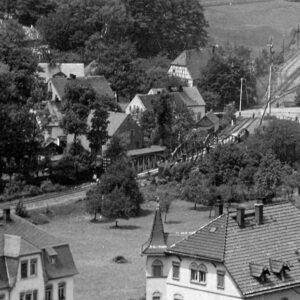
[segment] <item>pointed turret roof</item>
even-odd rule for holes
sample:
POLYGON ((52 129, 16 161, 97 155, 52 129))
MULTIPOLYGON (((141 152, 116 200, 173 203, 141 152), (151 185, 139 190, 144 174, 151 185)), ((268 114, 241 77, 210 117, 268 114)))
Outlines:
POLYGON ((155 213, 153 222, 152 229, 149 240, 145 243, 142 250, 142 254, 153 254, 158 255, 156 254, 161 254, 163 255, 167 247, 166 239, 162 220, 161 211, 158 203, 155 213))

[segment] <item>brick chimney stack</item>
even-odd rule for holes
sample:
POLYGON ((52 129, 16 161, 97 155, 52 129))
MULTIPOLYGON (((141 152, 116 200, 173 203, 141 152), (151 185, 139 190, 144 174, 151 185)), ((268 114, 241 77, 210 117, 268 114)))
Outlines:
POLYGON ((259 225, 263 224, 263 207, 264 205, 260 203, 256 203, 258 204, 255 204, 255 216, 256 224, 259 225))
POLYGON ((221 202, 217 202, 215 205, 215 218, 216 218, 223 214, 223 204, 221 202))
POLYGON ((245 208, 241 207, 238 207, 237 209, 237 213, 236 220, 239 226, 239 227, 243 228, 245 224, 244 225, 245 219, 244 221, 245 217, 245 208))

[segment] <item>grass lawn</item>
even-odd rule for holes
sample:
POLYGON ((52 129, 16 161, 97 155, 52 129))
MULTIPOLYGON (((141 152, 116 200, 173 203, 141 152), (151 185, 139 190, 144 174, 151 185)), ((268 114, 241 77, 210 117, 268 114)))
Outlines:
POLYGON ((205 7, 205 15, 210 26, 209 31, 210 36, 214 38, 217 43, 223 43, 227 41, 233 44, 248 46, 257 50, 262 47, 266 47, 270 36, 273 36, 273 40, 275 48, 282 48, 283 38, 287 44, 292 28, 296 29, 299 22, 300 3, 290 2, 282 0, 275 0, 277 1, 238 5, 229 5, 210 7, 205 7))
MULTIPOLYGON (((144 270, 145 258, 140 255, 141 245, 148 239, 152 224, 153 214, 156 204, 154 201, 144 203, 142 216, 133 219, 125 220, 121 220, 119 223, 122 229, 113 229, 109 228, 115 223, 92 223, 89 221, 91 217, 85 213, 85 206, 83 200, 72 205, 53 208, 55 215, 50 223, 39 227, 52 234, 65 240, 70 243, 73 255, 78 269, 80 273, 75 280, 75 300, 87 299, 90 300, 118 300, 137 299, 144 296, 145 286, 145 277, 144 270), (118 255, 122 255, 130 262, 127 264, 118 264, 112 263, 112 259, 118 255)), ((166 231, 173 232, 194 231, 209 221, 208 216, 210 211, 196 211, 192 210, 194 204, 176 200, 172 205, 168 217, 169 223, 165 227, 166 231)))

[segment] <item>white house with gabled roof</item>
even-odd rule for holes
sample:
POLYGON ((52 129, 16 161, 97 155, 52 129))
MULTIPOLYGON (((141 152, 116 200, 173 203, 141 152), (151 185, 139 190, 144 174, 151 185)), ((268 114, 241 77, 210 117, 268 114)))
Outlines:
POLYGON ((17 216, 10 214, 10 209, 5 209, 0 227, 0 300, 73 300, 74 276, 78 273, 68 244, 56 238, 41 230, 29 222, 17 216))
POLYGON ((172 236, 164 232, 161 216, 160 209, 156 210, 151 233, 149 238, 142 248, 142 253, 146 258, 146 300, 231 300, 235 299, 268 300, 293 300, 300 299, 300 212, 292 203, 284 202, 270 205, 257 204, 250 210, 239 208, 233 212, 223 213, 222 205, 216 206, 216 218, 195 232, 181 238, 172 236))

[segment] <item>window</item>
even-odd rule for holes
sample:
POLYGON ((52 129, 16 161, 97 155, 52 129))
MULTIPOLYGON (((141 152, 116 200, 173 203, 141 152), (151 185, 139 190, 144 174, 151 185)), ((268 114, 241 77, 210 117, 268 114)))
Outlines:
POLYGON ((31 259, 30 262, 30 276, 36 276, 37 274, 37 259, 31 259))
POLYGON ((28 277, 28 262, 26 259, 25 261, 21 261, 21 278, 23 279, 28 277))
POLYGON ((52 285, 50 285, 46 287, 45 294, 45 300, 52 300, 52 285))
POLYGON ((60 300, 64 300, 66 298, 65 294, 66 296, 66 286, 65 282, 61 282, 60 284, 59 282, 58 289, 58 299, 60 300))
POLYGON ((183 300, 183 296, 180 294, 175 294, 174 296, 174 300, 183 300))
POLYGON ((156 291, 157 292, 154 292, 152 296, 152 300, 160 300, 161 299, 161 295, 160 292, 156 291))
POLYGON ((198 281, 198 266, 194 263, 192 263, 190 267, 191 271, 191 281, 198 281))
POLYGON ((180 263, 178 262, 173 262, 172 265, 173 269, 172 267, 173 273, 173 279, 178 280, 179 280, 180 276, 180 263))
POLYGON ((217 288, 219 288, 224 289, 225 279, 225 272, 220 270, 218 270, 217 273, 217 288))
POLYGON ((206 276, 207 270, 206 266, 202 264, 198 267, 196 263, 192 263, 190 267, 191 273, 191 282, 203 284, 206 284, 206 276))
POLYGON ((26 293, 25 300, 32 300, 32 293, 30 292, 28 293, 26 293))
POLYGON ((19 299, 21 300, 25 300, 25 293, 20 293, 20 295, 19 299))
POLYGON ((38 298, 38 292, 39 291, 35 290, 33 292, 33 300, 37 300, 38 298))
POLYGON ((203 265, 200 265, 199 270, 199 282, 202 283, 206 283, 206 279, 207 267, 206 269, 205 265, 201 264, 203 265))
POLYGON ((4 300, 5 298, 5 294, 0 294, 0 300, 4 300))
POLYGON ((161 261, 159 260, 155 260, 152 264, 152 273, 153 277, 162 277, 163 275, 163 265, 161 261))

